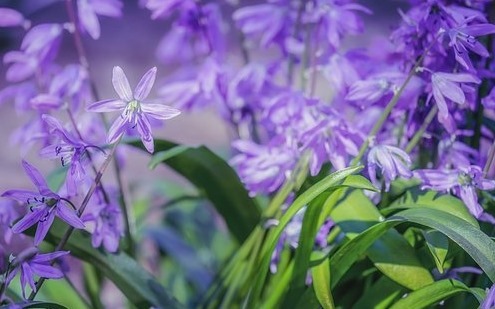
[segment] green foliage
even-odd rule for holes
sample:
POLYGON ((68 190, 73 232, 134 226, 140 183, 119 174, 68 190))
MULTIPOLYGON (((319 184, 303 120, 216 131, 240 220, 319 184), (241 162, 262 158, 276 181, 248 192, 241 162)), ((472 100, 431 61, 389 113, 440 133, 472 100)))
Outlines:
MULTIPOLYGON (((149 165, 152 169, 162 162, 190 181, 206 198, 208 198, 225 221, 231 233, 239 242, 243 242, 258 223, 260 218, 260 212, 259 207, 255 201, 249 197, 247 192, 233 169, 222 159, 205 147, 201 146, 196 148, 183 146, 164 140, 155 140, 155 152, 149 165)), ((128 144, 146 151, 140 141, 133 141, 128 144)))

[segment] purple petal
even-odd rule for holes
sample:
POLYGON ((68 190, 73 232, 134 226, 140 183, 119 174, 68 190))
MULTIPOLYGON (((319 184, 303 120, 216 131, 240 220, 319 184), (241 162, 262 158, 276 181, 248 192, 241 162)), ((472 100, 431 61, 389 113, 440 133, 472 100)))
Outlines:
POLYGON ((495 33, 495 25, 491 24, 477 24, 475 25, 471 25, 466 27, 462 29, 462 33, 463 32, 469 35, 476 36, 481 36, 489 34, 495 33))
POLYGON ((34 241, 34 245, 37 246, 43 241, 47 234, 54 220, 55 216, 53 211, 46 216, 44 221, 39 221, 37 229, 35 234, 34 241))
POLYGON ((36 263, 30 263, 31 268, 34 273, 40 277, 48 278, 53 279, 58 279, 63 277, 64 275, 61 270, 49 265, 40 264, 36 263))
POLYGON ((30 191, 26 190, 9 190, 0 195, 3 197, 10 198, 18 201, 22 203, 27 203, 29 199, 32 199, 36 197, 39 197, 39 193, 37 192, 30 191))
POLYGON ((148 116, 149 116, 156 119, 165 120, 173 118, 177 116, 181 113, 181 111, 175 108, 166 105, 158 104, 153 104, 143 103, 145 104, 141 104, 142 111, 148 116))
POLYGON ((149 70, 145 74, 141 79, 136 88, 134 94, 134 98, 139 101, 143 101, 148 96, 155 81, 157 69, 158 68, 154 67, 149 70))
POLYGON ((138 131, 141 137, 141 139, 148 152, 153 153, 154 151, 154 145, 153 138, 151 134, 151 126, 148 120, 145 115, 140 115, 138 116, 137 127, 138 131))
POLYGON ((126 105, 126 103, 119 99, 106 99, 108 100, 103 100, 89 104, 86 109, 87 111, 94 112, 108 112, 120 110, 124 109, 126 105))
POLYGON ((33 258, 33 262, 40 263, 49 262, 53 260, 66 255, 69 254, 69 251, 57 251, 55 252, 47 253, 43 254, 39 254, 37 255, 33 258))
POLYGON ((110 128, 108 132, 107 143, 111 144, 114 143, 122 136, 126 129, 128 125, 128 123, 125 118, 121 114, 114 122, 110 128))
POLYGON ((85 227, 84 223, 81 220, 76 214, 73 210, 71 210, 63 205, 59 204, 56 208, 56 212, 59 217, 64 221, 73 227, 81 229, 85 227))
POLYGON ((81 25, 93 39, 97 40, 100 36, 100 25, 96 14, 92 6, 88 2, 88 0, 77 0, 78 10, 78 15, 81 25))
POLYGON ((46 209, 40 209, 33 212, 28 213, 12 227, 12 231, 15 233, 20 233, 27 229, 38 222, 45 216, 47 212, 46 209))
POLYGON ((30 267, 27 263, 22 263, 21 268, 21 275, 20 279, 24 298, 26 298, 25 295, 25 291, 26 283, 28 283, 34 292, 35 290, 36 292, 36 288, 34 280, 34 275, 30 267))
POLYGON ((117 66, 116 65, 113 69, 113 71, 112 82, 115 90, 119 96, 123 101, 128 103, 129 102, 133 100, 133 96, 132 91, 130 87, 129 82, 124 72, 121 67, 117 66))
POLYGON ((47 184, 45 180, 39 171, 34 167, 27 162, 28 161, 22 160, 22 164, 27 174, 38 189, 41 195, 46 196, 50 196, 50 197, 54 196, 54 194, 57 198, 59 196, 55 194, 49 189, 47 184))
POLYGON ((21 13, 9 8, 0 8, 0 27, 6 27, 19 26, 23 24, 24 22, 24 18, 21 13))
POLYGON ((463 201, 472 215, 477 218, 483 213, 483 208, 479 205, 478 200, 477 194, 474 187, 470 186, 462 186, 459 193, 460 197, 463 201))
POLYGON ((62 99, 57 96, 49 94, 40 94, 30 100, 30 102, 31 106, 35 109, 41 110, 46 109, 59 109, 62 104, 62 99))
POLYGON ((121 17, 122 15, 122 4, 123 3, 118 0, 94 0, 93 3, 93 8, 98 15, 101 15, 111 17, 121 17))

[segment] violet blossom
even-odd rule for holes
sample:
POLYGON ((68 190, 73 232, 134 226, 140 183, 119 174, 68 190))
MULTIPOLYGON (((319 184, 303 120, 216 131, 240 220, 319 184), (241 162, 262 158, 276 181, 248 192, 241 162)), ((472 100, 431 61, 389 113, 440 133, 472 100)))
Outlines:
POLYGON ((391 182, 397 178, 397 177, 410 178, 413 174, 410 169, 411 163, 411 159, 407 153, 399 148, 388 145, 377 145, 372 147, 368 154, 368 173, 371 180, 374 185, 379 188, 382 187, 376 177, 376 169, 379 168, 385 184, 385 191, 389 191, 391 182))
POLYGON ((27 229, 33 225, 38 224, 34 240, 36 246, 40 244, 47 234, 56 216, 75 228, 84 228, 84 224, 76 214, 75 209, 70 209, 74 206, 66 199, 61 197, 49 189, 45 180, 38 170, 24 160, 22 164, 31 181, 36 185, 38 192, 17 189, 4 192, 1 196, 13 199, 29 206, 29 212, 11 228, 14 233, 20 233, 27 229))
POLYGON ((123 3, 119 0, 78 0, 77 3, 78 11, 78 15, 80 23, 80 27, 89 34, 92 38, 96 40, 100 37, 100 24, 98 19, 98 15, 106 16, 111 17, 121 17, 122 13, 122 9, 123 3))
POLYGON ((117 66, 113 70, 112 82, 115 90, 119 96, 119 99, 108 99, 92 103, 87 108, 88 111, 97 112, 106 112, 122 110, 122 114, 116 119, 110 128, 108 133, 107 142, 111 144, 117 142, 127 129, 132 129, 136 128, 146 149, 151 153, 154 151, 154 145, 153 138, 151 134, 151 125, 148 117, 154 118, 160 120, 165 120, 170 119, 179 115, 180 111, 174 108, 161 104, 155 104, 143 102, 149 94, 154 83, 157 69, 155 67, 146 72, 138 84, 133 93, 123 69, 117 66))
POLYGON ((414 172, 414 176, 422 181, 423 185, 422 186, 423 189, 432 189, 436 191, 449 191, 462 199, 471 214, 477 219, 492 221, 489 215, 485 213, 483 207, 479 204, 476 190, 491 190, 495 189, 495 180, 489 180, 484 177, 481 168, 475 165, 471 165, 451 170, 426 169, 416 170, 414 172))
POLYGON ((482 83, 480 79, 473 75, 465 73, 456 73, 434 72, 431 77, 432 93, 439 111, 438 114, 438 121, 443 124, 448 131, 452 133, 455 130, 449 110, 447 100, 451 101, 460 105, 466 105, 466 99, 465 92, 470 90, 466 85, 463 89, 463 83, 473 83, 477 84, 482 83))
POLYGON ((36 291, 35 275, 40 278, 57 279, 63 278, 64 276, 63 272, 51 265, 52 261, 68 254, 68 251, 58 251, 44 254, 40 254, 37 248, 33 247, 26 249, 17 256, 12 262, 13 268, 11 269, 7 278, 7 282, 11 281, 20 270, 20 279, 23 297, 26 298, 26 284, 31 287, 32 291, 36 291))

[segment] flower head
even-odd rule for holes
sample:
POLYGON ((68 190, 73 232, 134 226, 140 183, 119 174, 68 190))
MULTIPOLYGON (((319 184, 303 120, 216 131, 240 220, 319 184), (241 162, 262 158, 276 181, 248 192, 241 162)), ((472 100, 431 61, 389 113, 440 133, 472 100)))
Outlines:
POLYGON ((66 255, 70 252, 66 251, 59 251, 43 254, 39 254, 38 249, 33 247, 31 247, 20 253, 11 263, 15 266, 9 274, 6 282, 10 282, 20 270, 21 274, 20 279, 24 298, 26 298, 25 288, 28 283, 33 291, 36 291, 36 286, 34 278, 36 276, 43 278, 58 279, 63 277, 64 275, 60 269, 51 266, 51 261, 66 255))
POLYGON ((463 200, 472 215, 481 220, 487 220, 489 219, 483 208, 478 202, 478 197, 475 189, 486 190, 491 190, 495 189, 495 181, 486 179, 484 178, 480 167, 473 165, 451 170, 444 170, 426 169, 414 171, 414 176, 422 180, 424 189, 432 189, 438 191, 450 191, 463 200))
POLYGON ((379 187, 379 184, 376 178, 376 168, 379 167, 384 178, 385 184, 385 190, 389 190, 391 181, 398 177, 410 178, 413 175, 409 168, 411 164, 411 161, 408 154, 399 148, 387 145, 377 145, 371 149, 368 155, 368 170, 370 178, 375 185, 379 187))
POLYGON ((25 161, 22 164, 27 174, 38 189, 38 192, 23 190, 8 190, 0 196, 13 199, 28 205, 30 211, 11 228, 14 233, 20 233, 37 223, 38 225, 35 235, 34 244, 39 245, 48 232, 56 216, 75 228, 84 228, 84 224, 76 214, 74 210, 70 209, 67 205, 69 202, 49 189, 47 183, 38 170, 25 161))
POLYGON ((151 134, 151 126, 148 117, 163 120, 170 119, 179 115, 180 111, 174 108, 164 105, 147 103, 143 102, 149 94, 154 83, 157 69, 154 67, 147 72, 141 79, 133 93, 127 78, 121 67, 117 66, 113 68, 112 82, 115 90, 119 96, 119 99, 109 99, 96 102, 89 105, 87 109, 94 112, 107 112, 111 111, 122 110, 122 114, 115 121, 109 130, 107 140, 108 143, 115 143, 124 133, 128 129, 137 129, 142 141, 146 148, 151 154, 154 150, 153 138, 151 134))

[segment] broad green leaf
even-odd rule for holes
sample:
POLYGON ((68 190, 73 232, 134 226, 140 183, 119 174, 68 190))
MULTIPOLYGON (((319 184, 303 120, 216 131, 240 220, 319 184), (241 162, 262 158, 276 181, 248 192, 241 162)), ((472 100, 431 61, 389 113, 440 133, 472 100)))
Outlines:
POLYGON ((247 307, 254 307, 261 295, 262 288, 267 274, 272 254, 283 230, 297 212, 306 205, 313 201, 317 197, 324 192, 333 188, 337 188, 345 178, 361 170, 362 166, 351 167, 333 173, 315 184, 296 198, 296 199, 287 210, 285 214, 281 218, 279 223, 270 234, 268 239, 265 244, 264 250, 262 250, 262 255, 258 273, 252 291, 249 296, 247 307))
POLYGON ((492 282, 495 282, 495 245, 494 241, 480 230, 461 218, 446 212, 439 210, 425 207, 423 208, 410 208, 395 215, 390 219, 401 219, 420 224, 437 230, 448 237, 466 251, 488 276, 492 282))
POLYGON ((382 236, 391 228, 401 222, 397 220, 391 220, 378 223, 372 226, 368 229, 350 240, 337 250, 330 258, 330 266, 331 268, 330 273, 332 274, 331 281, 331 287, 334 288, 343 276, 356 261, 364 256, 369 248, 382 236))
POLYGON ((307 274, 310 266, 310 258, 314 245, 314 241, 320 226, 318 221, 324 205, 329 193, 325 192, 313 200, 307 207, 304 216, 298 242, 298 246, 295 252, 294 262, 294 266, 291 279, 289 285, 289 289, 282 307, 287 307, 295 302, 301 293, 307 288, 306 281, 307 274))
MULTIPOLYGON (((150 164, 154 166, 161 160, 170 167, 187 179, 203 193, 205 197, 209 199, 220 214, 224 219, 229 229, 235 238, 241 243, 248 237, 250 233, 258 223, 260 219, 260 211, 258 206, 254 200, 250 198, 235 171, 222 159, 205 147, 201 146, 196 148, 180 146, 174 143, 163 140, 155 140, 155 150, 157 153, 152 158, 150 164)), ((128 144, 145 151, 140 141, 133 141, 128 144)))
MULTIPOLYGON (((72 255, 91 264, 116 285, 129 300, 138 308, 160 307, 173 308, 182 308, 182 306, 144 269, 126 254, 122 252, 114 254, 108 253, 95 249, 91 245, 90 234, 84 231, 79 230, 75 230, 64 249, 70 251, 72 255)), ((61 221, 56 220, 45 240, 53 245, 57 245, 60 241, 67 228, 61 221)), ((31 229, 26 232, 34 234, 34 229, 31 229)))
MULTIPOLYGON (((410 245, 404 237, 394 230, 385 230, 382 237, 371 244, 367 251, 367 256, 381 272, 393 280, 402 285, 413 290, 432 283, 433 279, 430 272, 420 263, 415 251, 410 245)), ((331 214, 332 219, 339 225, 343 232, 351 239, 355 237, 360 233, 383 220, 383 218, 380 213, 367 197, 360 191, 354 190, 345 197, 335 208, 331 214)), ((332 267, 332 277, 340 278, 334 272, 332 267)))
POLYGON ((479 225, 477 221, 469 212, 466 206, 460 199, 448 194, 442 194, 432 190, 426 191, 422 191, 417 187, 408 191, 402 197, 398 199, 388 208, 382 209, 382 213, 385 215, 408 208, 420 207, 426 207, 436 209, 450 213, 470 223, 474 226, 479 228, 479 225))
POLYGON ((313 281, 313 287, 317 298, 321 306, 325 309, 331 309, 335 308, 331 291, 330 284, 330 278, 331 276, 329 262, 325 262, 311 268, 311 272, 313 281))
POLYGON ((425 236, 426 243, 431 254, 440 273, 444 273, 444 268, 443 266, 448 253, 449 242, 447 237, 438 231, 433 230, 423 232, 424 238, 425 236))
POLYGON ((453 279, 445 279, 433 283, 410 293, 405 297, 396 302, 390 309, 407 309, 412 308, 419 309, 428 307, 437 303, 449 297, 462 292, 470 292, 469 288, 461 282, 453 279))
POLYGON ((57 192, 65 182, 66 175, 68 170, 68 166, 62 166, 55 169, 50 173, 48 175, 46 179, 49 186, 52 191, 57 192))
POLYGON ((168 150, 166 150, 157 152, 153 154, 151 161, 150 161, 148 166, 150 169, 154 169, 160 164, 167 160, 184 152, 191 148, 190 147, 183 145, 178 145, 168 150))
POLYGON ((353 306, 354 308, 367 309, 385 309, 390 307, 407 289, 398 284, 385 276, 381 276, 374 284, 370 286, 353 306))

